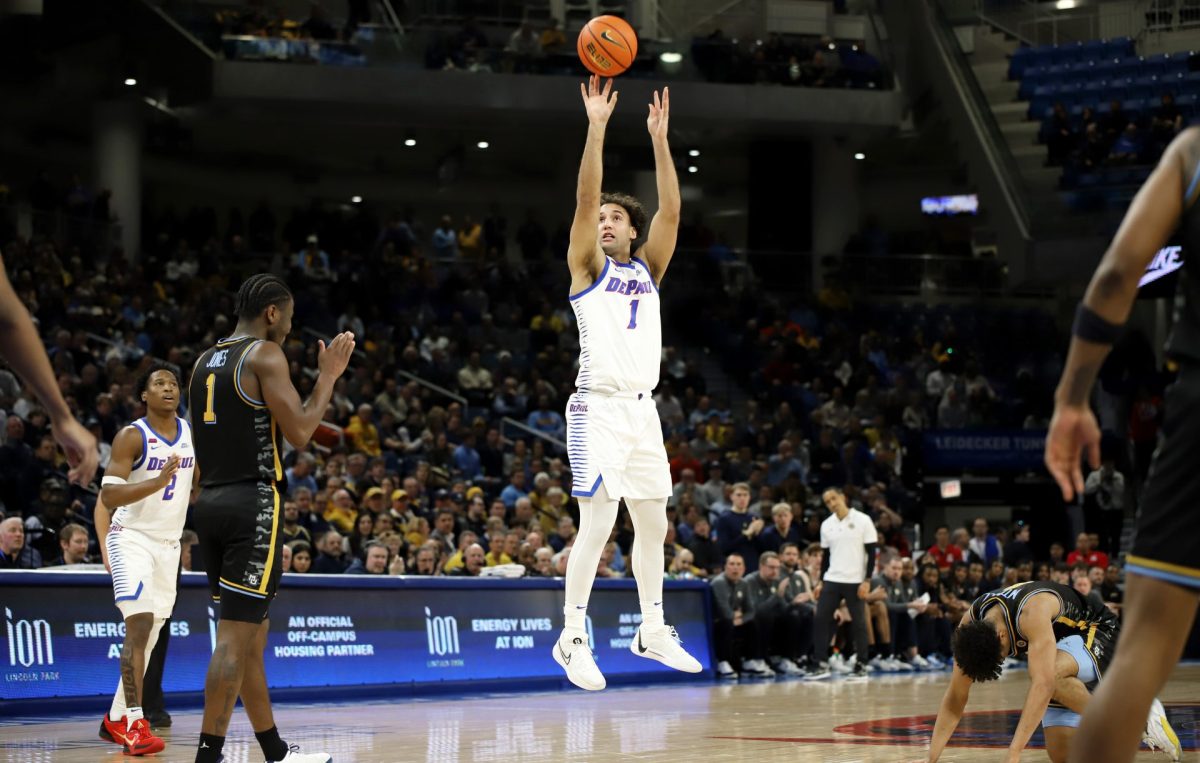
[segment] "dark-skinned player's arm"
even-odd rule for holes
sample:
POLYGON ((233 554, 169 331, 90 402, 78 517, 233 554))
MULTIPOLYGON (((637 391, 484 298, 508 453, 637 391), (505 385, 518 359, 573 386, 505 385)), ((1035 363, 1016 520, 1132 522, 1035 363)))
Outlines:
POLYGON ((1176 229, 1188 200, 1183 198, 1200 150, 1200 131, 1192 127, 1179 135, 1168 147, 1159 164, 1136 195, 1122 223, 1093 276, 1077 314, 1067 359, 1055 396, 1055 408, 1045 446, 1044 463, 1060 487, 1065 501, 1070 501, 1085 490, 1080 458, 1085 448, 1092 468, 1100 467, 1100 430, 1088 403, 1093 383, 1122 325, 1128 320, 1140 279, 1151 260, 1176 229))
POLYGON ((165 490, 179 467, 180 459, 177 454, 171 454, 165 466, 155 477, 135 483, 127 483, 135 461, 142 454, 143 436, 135 426, 126 426, 114 439, 110 461, 103 478, 100 499, 108 509, 114 509, 140 501, 157 492, 165 490))
POLYGON ((274 342, 260 342, 252 352, 252 369, 260 383, 263 398, 286 438, 297 449, 305 447, 319 425, 330 402, 335 382, 344 372, 355 346, 353 334, 345 332, 336 336, 327 348, 322 340, 318 342, 318 360, 319 374, 309 400, 302 403, 299 394, 291 381, 288 361, 281 347, 274 342))
POLYGON ((577 205, 570 232, 568 263, 572 278, 571 293, 577 293, 590 286, 599 275, 603 266, 604 256, 597 240, 603 172, 603 146, 607 123, 616 105, 618 93, 612 92, 612 78, 600 90, 600 76, 592 75, 585 86, 581 82, 581 92, 589 123, 586 141, 581 161, 577 187, 577 205))
POLYGON ((1056 641, 1051 622, 1060 610, 1060 603, 1049 595, 1032 597, 1024 604, 1017 626, 1020 631, 1026 635, 1028 642, 1028 666, 1030 685, 1017 728, 1014 732, 1008 753, 1008 761, 1018 761, 1029 740, 1040 724, 1055 690, 1055 679, 1056 641))
POLYGON ((102 558, 106 571, 111 574, 111 570, 106 543, 107 535, 111 526, 111 514, 98 494, 94 508, 93 521, 102 558))
POLYGON ((639 251, 650 270, 655 282, 660 284, 674 254, 681 214, 681 197, 678 177, 668 143, 669 89, 664 87, 661 98, 656 90, 649 108, 647 127, 651 136, 655 159, 657 192, 659 207, 650 224, 645 243, 639 251))
POLYGON ((970 689, 973 681, 955 664, 950 683, 943 697, 935 722, 928 759, 929 763, 936 763, 961 719, 968 701, 970 689))
POLYGON ((99 453, 95 437, 75 419, 63 397, 44 347, 30 316, 9 282, 2 258, 0 258, 0 353, 20 378, 31 388, 51 419, 53 437, 62 446, 70 465, 69 480, 81 485, 90 484, 98 467, 99 453))

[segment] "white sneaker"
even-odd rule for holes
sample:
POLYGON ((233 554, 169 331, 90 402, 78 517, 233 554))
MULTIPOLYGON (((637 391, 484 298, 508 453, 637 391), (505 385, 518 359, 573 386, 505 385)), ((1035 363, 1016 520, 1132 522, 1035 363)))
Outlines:
POLYGON ((1182 754, 1182 748, 1177 735, 1168 722, 1164 707, 1159 700, 1155 699, 1152 704, 1145 731, 1143 741, 1153 750, 1164 752, 1174 761, 1180 761, 1182 754))
POLYGON ((778 674, 793 676, 804 673, 796 665, 786 658, 779 656, 769 658, 768 663, 773 670, 778 674))
POLYGON ((754 659, 743 661, 743 669, 745 672, 752 673, 758 676, 763 676, 770 677, 776 674, 762 659, 754 659))
POLYGON ((279 763, 332 763, 332 757, 325 753, 301 753, 297 744, 290 745, 288 754, 279 763))
POLYGON ((728 661, 721 661, 717 664, 716 671, 719 678, 735 678, 739 675, 732 667, 728 661))
POLYGON ((913 668, 920 670, 930 670, 933 668, 932 663, 920 655, 918 654, 913 656, 910 663, 913 668))
POLYGON ((891 672, 895 670, 885 658, 880 655, 878 655, 872 659, 866 664, 869 670, 880 672, 891 672))
POLYGON ((596 665, 586 635, 578 635, 572 636, 565 630, 552 649, 553 658, 564 670, 571 683, 585 690, 594 691, 603 690, 606 686, 605 678, 596 665))
POLYGON ((911 672, 914 670, 914 666, 901 660, 894 656, 887 659, 887 662, 892 666, 893 670, 900 672, 911 672))
POLYGON ((937 654, 930 654, 929 656, 924 658, 933 670, 942 670, 946 668, 946 662, 941 659, 937 654))
POLYGON ((828 661, 828 666, 830 671, 835 674, 842 674, 850 672, 851 668, 839 653, 832 655, 828 661))
POLYGON ((640 626, 630 646, 631 651, 637 656, 656 660, 676 670, 691 673, 699 673, 703 669, 700 663, 683 648, 675 627, 665 626, 657 631, 647 630, 640 626))

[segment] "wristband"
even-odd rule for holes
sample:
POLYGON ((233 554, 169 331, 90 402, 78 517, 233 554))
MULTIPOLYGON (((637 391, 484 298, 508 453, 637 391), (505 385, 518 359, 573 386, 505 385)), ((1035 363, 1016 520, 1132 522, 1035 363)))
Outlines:
POLYGON ((117 485, 125 485, 128 483, 126 479, 115 476, 104 476, 101 481, 102 486, 117 485))
POLYGON ((1081 339, 1095 344, 1112 345, 1120 335, 1123 325, 1111 323, 1093 311, 1082 302, 1077 306, 1072 331, 1073 335, 1081 339))

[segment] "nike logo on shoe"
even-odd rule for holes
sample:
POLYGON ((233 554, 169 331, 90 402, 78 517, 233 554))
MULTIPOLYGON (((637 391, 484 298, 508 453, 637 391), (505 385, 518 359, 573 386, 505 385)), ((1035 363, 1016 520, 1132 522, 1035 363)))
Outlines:
POLYGON ((558 648, 561 655, 563 659, 564 663, 569 665, 571 660, 572 655, 565 652, 562 648, 560 643, 558 648))
POLYGON ((639 653, 643 654, 647 652, 648 650, 643 644, 640 631, 639 629, 638 636, 638 641, 637 646, 639 653))

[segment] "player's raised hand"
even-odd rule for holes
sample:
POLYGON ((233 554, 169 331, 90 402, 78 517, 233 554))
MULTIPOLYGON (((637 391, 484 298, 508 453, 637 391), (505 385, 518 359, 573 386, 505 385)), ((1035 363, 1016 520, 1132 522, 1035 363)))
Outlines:
POLYGON ((1085 448, 1087 449, 1088 461, 1093 469, 1099 468, 1101 433, 1094 415, 1088 406, 1070 406, 1061 404, 1056 406, 1049 428, 1045 446, 1044 463, 1062 491, 1064 501, 1071 501, 1084 492, 1084 480, 1081 468, 1081 457, 1085 448))
POLYGON ((654 90, 653 101, 649 105, 649 114, 647 120, 647 127, 652 139, 665 139, 668 134, 669 102, 669 88, 665 86, 660 97, 659 92, 654 90))
POLYGON ((71 468, 68 475, 71 482, 84 486, 91 483, 97 470, 99 453, 96 438, 74 418, 72 417, 53 422, 52 435, 63 449, 71 468))
POLYGON ((601 126, 606 125, 617 103, 618 93, 612 90, 613 79, 609 78, 601 90, 599 75, 592 75, 586 85, 581 83, 581 93, 590 124, 601 126))
POLYGON ((350 332, 343 332, 334 337, 327 347, 322 339, 318 341, 318 368, 321 373, 330 375, 335 379, 341 376, 344 372, 355 347, 354 333, 350 332))
POLYGON ((160 486, 165 487, 169 485, 179 467, 181 460, 177 454, 172 453, 168 458, 166 463, 158 475, 158 479, 160 486))

